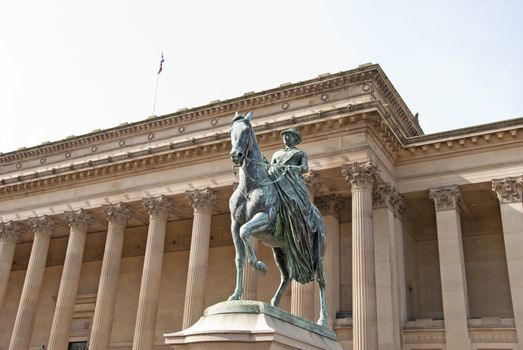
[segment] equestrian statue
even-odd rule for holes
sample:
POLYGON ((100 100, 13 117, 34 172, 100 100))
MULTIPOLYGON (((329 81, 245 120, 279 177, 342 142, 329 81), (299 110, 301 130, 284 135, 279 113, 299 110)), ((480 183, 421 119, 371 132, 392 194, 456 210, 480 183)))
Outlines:
POLYGON ((263 157, 251 123, 253 115, 250 111, 245 117, 237 113, 233 118, 230 133, 232 148, 230 156, 235 166, 239 167, 239 185, 230 197, 231 231, 236 252, 235 262, 237 271, 235 291, 227 300, 239 300, 243 293, 243 274, 245 255, 253 270, 263 274, 268 270, 266 264, 258 259, 251 243, 251 236, 272 248, 275 261, 281 273, 281 282, 270 304, 277 307, 286 288, 292 279, 303 284, 316 280, 319 286, 320 302, 320 317, 317 323, 323 326, 327 326, 326 301, 326 282, 323 264, 323 258, 325 250, 325 227, 321 213, 309 199, 309 194, 302 174, 308 171, 307 153, 295 147, 301 142, 300 132, 294 128, 287 129, 281 132, 285 148, 274 153, 270 163, 263 157))

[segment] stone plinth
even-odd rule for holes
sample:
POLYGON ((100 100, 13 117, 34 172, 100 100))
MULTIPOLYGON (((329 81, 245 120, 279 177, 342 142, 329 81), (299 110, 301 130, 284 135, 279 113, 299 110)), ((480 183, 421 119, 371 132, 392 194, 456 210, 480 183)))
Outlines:
POLYGON ((335 334, 329 329, 276 308, 262 302, 254 301, 232 301, 215 304, 206 309, 203 316, 193 326, 180 332, 165 334, 165 343, 176 349, 198 350, 203 349, 233 350, 238 349, 260 350, 265 349, 300 349, 304 350, 323 349, 331 349, 342 350, 341 346, 337 342, 335 334))

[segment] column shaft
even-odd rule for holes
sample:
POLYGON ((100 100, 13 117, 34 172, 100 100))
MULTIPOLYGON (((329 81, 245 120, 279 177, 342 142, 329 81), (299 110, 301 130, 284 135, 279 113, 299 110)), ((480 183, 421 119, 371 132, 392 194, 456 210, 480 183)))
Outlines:
POLYGON ((397 274, 395 229, 394 220, 394 214, 390 208, 381 208, 375 209, 373 214, 374 228, 375 258, 376 288, 378 321, 378 345, 380 350, 399 350, 401 345, 400 343, 399 302, 397 274))
POLYGON ((28 266, 18 310, 10 343, 9 350, 27 350, 30 344, 39 297, 44 275, 51 235, 54 228, 54 222, 49 217, 45 216, 32 219, 32 224, 35 234, 28 266))
POLYGON ((185 192, 187 197, 193 207, 194 211, 192 234, 189 261, 182 328, 185 329, 191 326, 202 316, 205 304, 205 290, 207 273, 212 211, 217 201, 215 191, 210 188, 185 192))
POLYGON ((506 257, 512 301, 518 341, 518 350, 523 350, 523 206, 522 202, 523 198, 523 177, 517 178, 508 178, 501 180, 493 180, 492 189, 497 192, 500 203, 500 208, 506 257))
POLYGON ((121 260, 123 246, 124 234, 127 218, 131 214, 123 204, 107 205, 102 208, 109 221, 107 234, 98 290, 89 343, 89 350, 105 350, 109 349, 111 331, 113 320, 114 310, 121 260))
POLYGON ((0 311, 1 311, 8 283, 17 241, 23 230, 22 226, 14 222, 11 221, 6 223, 0 223, 0 311))
POLYGON ((352 239, 353 249, 353 256, 352 260, 353 266, 353 346, 355 350, 377 350, 377 320, 376 297, 374 255, 372 217, 372 198, 370 189, 352 189, 352 217, 353 235, 352 239))
POLYGON ((83 210, 77 213, 73 212, 66 213, 66 218, 70 223, 71 227, 64 265, 60 284, 58 296, 49 339, 48 348, 58 350, 66 350, 68 347, 75 302, 77 295, 86 237, 87 233, 87 225, 90 218, 83 210))
POLYGON ((372 208, 372 190, 378 171, 375 165, 371 162, 342 165, 342 172, 351 187, 352 197, 352 250, 353 294, 353 350, 377 350, 377 325, 376 292, 373 227, 372 208))
POLYGON ((327 318, 328 326, 333 329, 336 313, 340 307, 340 285, 339 281, 340 269, 339 234, 339 222, 337 216, 331 214, 324 216, 324 219, 326 231, 326 250, 324 258, 324 266, 327 279, 326 296, 327 294, 327 309, 328 313, 327 318))
POLYGON ((464 263, 462 237, 459 211, 460 193, 457 186, 452 186, 430 190, 430 198, 435 201, 439 257, 445 330, 447 350, 463 350, 472 348, 468 332, 468 303, 466 279, 464 263))
POLYGON ((147 242, 140 292, 136 324, 133 345, 133 349, 153 349, 154 345, 155 327, 157 314, 161 277, 166 226, 167 221, 166 218, 151 217, 149 226, 147 242))

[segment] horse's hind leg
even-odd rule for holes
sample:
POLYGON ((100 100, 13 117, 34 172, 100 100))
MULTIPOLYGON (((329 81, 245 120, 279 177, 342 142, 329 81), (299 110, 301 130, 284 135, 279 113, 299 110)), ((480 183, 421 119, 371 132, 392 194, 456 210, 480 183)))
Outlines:
POLYGON ((319 262, 316 271, 316 277, 318 284, 319 288, 320 300, 320 318, 316 323, 323 326, 327 326, 327 314, 326 291, 326 279, 323 266, 323 257, 319 257, 319 262))
POLYGON ((250 237, 254 234, 265 231, 269 228, 269 215, 263 212, 259 212, 254 215, 250 221, 241 226, 239 231, 239 235, 245 247, 249 263, 255 270, 261 273, 265 273, 267 270, 267 266, 262 261, 258 261, 253 247, 251 243, 250 237))
POLYGON ((289 274, 285 258, 284 251, 280 248, 273 248, 273 252, 276 263, 280 271, 281 275, 281 279, 280 284, 276 293, 271 301, 271 305, 277 307, 279 304, 282 296, 284 292, 290 281, 289 274))
POLYGON ((239 300, 243 293, 243 286, 244 282, 243 279, 243 275, 245 252, 245 248, 242 240, 239 233, 240 225, 236 222, 234 218, 231 218, 231 231, 236 253, 235 259, 236 271, 236 286, 234 292, 228 299, 229 301, 234 300, 239 300))

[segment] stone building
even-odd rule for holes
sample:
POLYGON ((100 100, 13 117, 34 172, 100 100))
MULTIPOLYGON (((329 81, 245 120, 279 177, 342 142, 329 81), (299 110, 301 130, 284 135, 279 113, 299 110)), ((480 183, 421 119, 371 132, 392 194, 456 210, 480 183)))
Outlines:
MULTIPOLYGON (((234 112, 252 111, 258 140, 266 157, 281 147, 280 131, 291 126, 299 128, 304 140, 300 147, 308 152, 311 171, 307 176, 310 192, 323 214, 327 227, 328 244, 325 258, 328 278, 329 321, 344 349, 523 349, 523 118, 426 135, 379 65, 366 64, 351 70, 280 87, 145 120, 0 155, 0 349, 83 349, 88 341, 91 349, 165 349, 163 334, 188 327, 198 319, 205 307, 224 300, 233 292, 235 272, 228 203, 236 176, 229 155, 228 129, 234 112)), ((280 279, 269 248, 258 244, 258 253, 270 268, 264 277, 247 271, 246 298, 270 301, 280 279)), ((281 308, 315 321, 319 302, 314 286, 293 284, 284 295, 281 308)))

